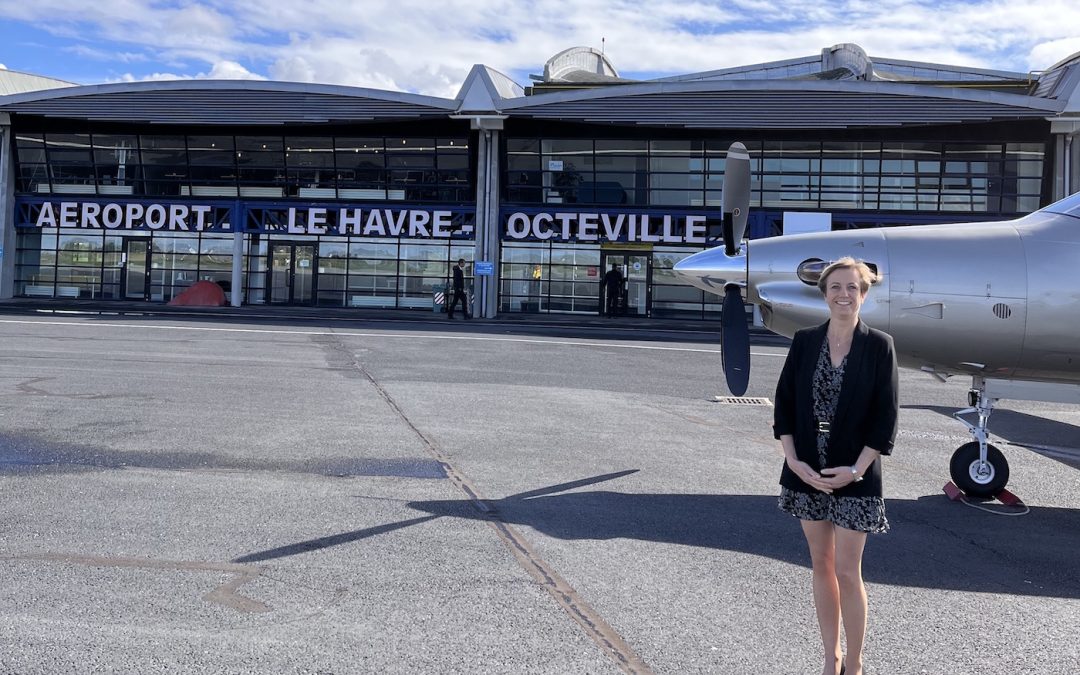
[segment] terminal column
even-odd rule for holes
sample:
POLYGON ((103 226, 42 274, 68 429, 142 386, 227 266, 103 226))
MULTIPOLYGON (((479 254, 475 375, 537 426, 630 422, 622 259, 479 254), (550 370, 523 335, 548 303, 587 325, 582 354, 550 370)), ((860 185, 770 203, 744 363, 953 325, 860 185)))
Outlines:
POLYGON ((1051 118, 1051 131, 1054 137, 1053 202, 1080 191, 1080 132, 1080 118, 1051 118))
POLYGON ((6 113, 0 113, 0 299, 8 299, 13 297, 14 289, 16 235, 14 219, 14 158, 12 150, 11 127, 10 116, 6 113))
POLYGON ((504 116, 476 116, 471 118, 471 129, 479 131, 479 136, 477 177, 474 261, 487 261, 494 265, 494 274, 484 276, 474 275, 474 311, 477 317, 493 318, 497 312, 501 231, 499 219, 499 131, 503 129, 504 116))

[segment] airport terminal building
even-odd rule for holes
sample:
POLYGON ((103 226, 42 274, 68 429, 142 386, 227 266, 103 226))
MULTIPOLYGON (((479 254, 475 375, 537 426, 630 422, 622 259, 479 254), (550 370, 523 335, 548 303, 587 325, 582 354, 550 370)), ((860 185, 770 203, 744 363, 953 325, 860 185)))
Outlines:
POLYGON ((646 81, 628 81, 596 50, 576 47, 553 57, 528 88, 485 66, 474 66, 454 100, 353 87, 278 82, 189 80, 81 86, 0 70, 0 297, 167 302, 197 280, 217 281, 232 304, 430 309, 455 260, 465 257, 477 315, 520 312, 600 314, 603 272, 617 264, 626 276, 624 309, 627 316, 718 319, 721 299, 676 282, 670 268, 682 258, 718 242, 725 153, 734 140, 747 145, 753 161, 749 237, 775 236, 808 215, 834 229, 1014 218, 1078 190, 1080 170, 1080 53, 1038 73, 1013 73, 871 57, 849 43, 808 57, 646 81))

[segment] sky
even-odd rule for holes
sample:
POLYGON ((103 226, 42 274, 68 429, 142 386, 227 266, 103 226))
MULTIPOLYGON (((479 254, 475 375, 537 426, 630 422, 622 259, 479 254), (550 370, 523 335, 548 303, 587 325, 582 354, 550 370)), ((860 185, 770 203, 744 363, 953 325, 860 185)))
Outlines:
POLYGON ((794 0, 774 3, 763 0, 697 1, 655 0, 173 0, 0 0, 0 67, 85 84, 164 79, 263 79, 358 86, 454 98, 473 64, 486 64, 527 87, 530 74, 541 74, 546 59, 575 45, 602 49, 621 76, 640 80, 820 54, 821 49, 844 42, 857 43, 871 56, 1022 72, 1043 70, 1080 49, 1080 1, 1044 0, 989 1, 931 0, 794 0))

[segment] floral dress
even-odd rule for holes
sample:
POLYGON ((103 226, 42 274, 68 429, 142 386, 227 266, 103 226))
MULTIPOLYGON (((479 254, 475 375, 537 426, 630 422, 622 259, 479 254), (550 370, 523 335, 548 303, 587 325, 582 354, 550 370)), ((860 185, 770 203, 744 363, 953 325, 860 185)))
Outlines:
MULTIPOLYGON (((889 528, 883 498, 874 496, 838 496, 817 491, 807 494, 782 487, 778 503, 780 509, 802 520, 818 521, 827 520, 840 527, 861 532, 878 533, 886 532, 889 528)), ((830 420, 834 419, 845 368, 847 364, 847 355, 837 367, 832 366, 828 340, 823 340, 813 379, 814 420, 830 420)), ((818 431, 817 439, 818 470, 832 466, 828 460, 827 452, 829 437, 828 432, 818 431)))

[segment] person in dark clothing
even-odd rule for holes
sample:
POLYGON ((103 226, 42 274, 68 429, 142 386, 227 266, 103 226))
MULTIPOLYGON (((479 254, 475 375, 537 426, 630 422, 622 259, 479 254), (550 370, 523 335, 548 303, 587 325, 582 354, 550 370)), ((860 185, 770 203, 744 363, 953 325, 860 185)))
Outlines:
POLYGON ((604 276, 604 282, 606 301, 606 316, 611 319, 618 313, 623 284, 623 276, 617 263, 612 263, 611 268, 604 276))
POLYGON ((466 320, 471 319, 471 314, 469 309, 467 296, 465 290, 464 272, 465 264, 465 259, 459 259, 457 266, 452 268, 453 274, 453 280, 452 284, 453 296, 447 311, 447 319, 453 319, 454 310, 459 300, 461 300, 462 312, 466 320))
POLYGON ((888 529, 883 498, 881 457, 892 453, 897 433, 898 409, 898 371, 892 337, 863 323, 858 314, 877 275, 865 263, 846 256, 832 263, 822 272, 818 285, 830 310, 828 322, 796 332, 776 388, 774 412, 774 436, 780 440, 785 459, 778 506, 799 520, 811 554, 813 595, 825 657, 822 675, 862 675, 868 604, 861 569, 867 533, 882 533, 888 529), (845 659, 841 650, 840 625, 844 627, 848 652, 845 659))

